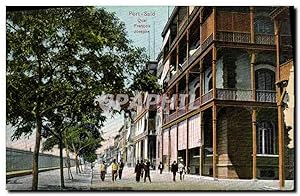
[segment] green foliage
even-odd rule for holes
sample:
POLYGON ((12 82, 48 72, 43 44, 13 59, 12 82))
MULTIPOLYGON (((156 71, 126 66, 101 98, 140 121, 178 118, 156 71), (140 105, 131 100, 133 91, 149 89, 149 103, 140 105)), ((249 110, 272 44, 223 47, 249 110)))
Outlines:
POLYGON ((118 18, 102 9, 98 9, 91 7, 66 7, 40 10, 8 12, 6 21, 7 51, 7 123, 11 123, 16 129, 13 137, 18 139, 23 134, 30 134, 35 126, 37 118, 42 118, 43 122, 52 123, 51 130, 57 129, 67 118, 80 121, 85 114, 101 124, 105 119, 93 104, 95 96, 103 93, 116 93, 125 91, 125 81, 127 76, 135 73, 140 64, 146 60, 142 49, 133 47, 126 36, 124 23, 120 22, 118 18), (54 114, 58 116, 53 118, 54 114))
POLYGON ((141 91, 145 92, 146 91, 150 93, 158 93, 162 90, 157 82, 157 80, 158 80, 156 76, 148 70, 147 69, 143 69, 136 73, 136 74, 134 78, 133 83, 131 86, 131 89, 135 91, 141 91))
POLYGON ((96 160, 97 160, 97 156, 94 152, 90 152, 86 154, 82 157, 87 161, 87 162, 92 163, 96 160))

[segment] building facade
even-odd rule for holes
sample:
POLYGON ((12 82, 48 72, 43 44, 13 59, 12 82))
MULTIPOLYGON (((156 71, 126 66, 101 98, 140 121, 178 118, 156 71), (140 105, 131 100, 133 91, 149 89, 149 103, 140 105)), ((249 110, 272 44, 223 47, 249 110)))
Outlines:
MULTIPOLYGON (((135 163, 138 159, 140 161, 146 159, 150 161, 152 167, 156 167, 156 154, 157 132, 156 128, 157 112, 157 103, 151 104, 149 103, 151 98, 148 92, 140 92, 137 96, 140 100, 136 107, 136 110, 134 120, 135 133, 133 139, 135 147, 135 163)), ((156 75, 157 69, 157 62, 151 61, 146 64, 146 68, 150 71, 151 74, 156 75)))
MULTIPOLYGON (((280 19, 280 30, 278 26, 278 20, 273 15, 276 7, 207 7, 179 6, 174 9, 162 33, 163 39, 163 46, 158 61, 157 75, 163 87, 163 94, 168 97, 169 102, 158 109, 160 116, 156 119, 161 122, 161 128, 157 130, 156 155, 156 163, 163 162, 165 170, 169 169, 172 161, 182 161, 188 168, 189 173, 217 178, 260 179, 276 179, 279 175, 279 155, 280 147, 286 151, 286 159, 293 160, 293 153, 286 148, 287 140, 282 143, 278 142, 282 136, 278 122, 279 115, 277 106, 278 96, 276 84, 278 80, 279 68, 281 64, 293 58, 293 51, 289 8, 280 19)), ((293 178, 293 161, 289 161, 284 165, 285 175, 287 179, 293 178)))

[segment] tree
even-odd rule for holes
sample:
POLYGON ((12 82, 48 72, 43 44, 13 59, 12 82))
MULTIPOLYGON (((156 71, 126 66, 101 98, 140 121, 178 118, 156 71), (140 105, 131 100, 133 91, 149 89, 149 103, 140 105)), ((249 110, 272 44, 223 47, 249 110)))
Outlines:
POLYGON ((126 38, 125 27, 115 16, 102 9, 98 9, 91 7, 67 7, 36 10, 31 10, 7 12, 6 29, 7 45, 7 122, 17 128, 12 138, 17 139, 22 135, 31 134, 35 128, 36 140, 33 156, 32 190, 38 190, 38 158, 42 134, 45 122, 50 122, 51 115, 58 111, 64 111, 65 107, 74 108, 76 115, 80 117, 80 111, 87 107, 96 113, 91 113, 95 118, 100 118, 93 104, 94 97, 102 93, 116 93, 124 91, 127 76, 134 75, 136 68, 145 60, 144 50, 133 47, 130 41, 126 38))

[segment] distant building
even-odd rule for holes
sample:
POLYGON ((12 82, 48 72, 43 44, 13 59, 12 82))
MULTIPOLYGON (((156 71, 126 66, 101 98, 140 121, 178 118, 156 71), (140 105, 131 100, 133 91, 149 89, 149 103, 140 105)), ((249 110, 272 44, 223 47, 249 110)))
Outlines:
MULTIPOLYGON (((142 97, 142 104, 137 105, 136 112, 134 120, 135 132, 133 139, 135 146, 135 162, 138 160, 142 160, 146 159, 150 161, 150 162, 154 167, 156 164, 156 134, 157 136, 156 127, 156 116, 157 108, 156 104, 152 105, 148 105, 147 101, 149 94, 144 92, 140 92, 140 96, 142 97)), ((152 71, 152 73, 156 76, 157 62, 148 62, 146 66, 148 70, 152 71)))

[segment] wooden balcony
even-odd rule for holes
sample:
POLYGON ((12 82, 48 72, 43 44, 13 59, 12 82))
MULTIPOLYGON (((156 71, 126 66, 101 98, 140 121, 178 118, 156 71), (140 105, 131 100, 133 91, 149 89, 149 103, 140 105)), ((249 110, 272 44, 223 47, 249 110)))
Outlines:
POLYGON ((203 51, 212 43, 213 39, 213 34, 211 34, 202 42, 201 46, 201 50, 203 51))
POLYGON ((281 35, 280 38, 280 44, 283 46, 292 46, 292 39, 291 35, 281 35))
POLYGON ((199 97, 193 101, 192 102, 188 104, 187 111, 192 111, 199 108, 201 104, 200 103, 200 97, 199 97))
POLYGON ((246 33, 232 32, 222 31, 218 31, 217 34, 216 39, 219 41, 229 42, 244 43, 250 43, 250 37, 251 37, 250 33, 246 33))
POLYGON ((275 45, 275 37, 274 35, 260 34, 256 34, 255 37, 255 43, 258 44, 271 45, 275 45))
POLYGON ((202 94, 201 104, 204 104, 211 100, 213 97, 213 93, 212 89, 206 93, 203 95, 202 94))
POLYGON ((217 99, 224 100, 228 100, 245 101, 251 101, 253 100, 252 95, 252 90, 248 90, 234 89, 217 89, 217 99))
POLYGON ((276 91, 274 91, 268 90, 270 91, 264 90, 256 90, 256 98, 257 102, 269 102, 276 103, 276 91))
MULTIPOLYGON (((209 91, 201 96, 201 104, 200 101, 200 97, 196 99, 191 103, 185 106, 180 108, 175 112, 171 113, 173 114, 167 115, 164 119, 164 123, 167 123, 186 114, 187 113, 197 109, 206 103, 207 103, 213 99, 213 93, 212 89, 209 91)), ((216 92, 217 92, 216 99, 220 100, 241 101, 254 101, 253 97, 252 96, 252 90, 238 89, 222 89, 218 88, 216 92)), ((276 103, 276 91, 262 90, 257 90, 256 93, 256 102, 261 102, 276 103)))

